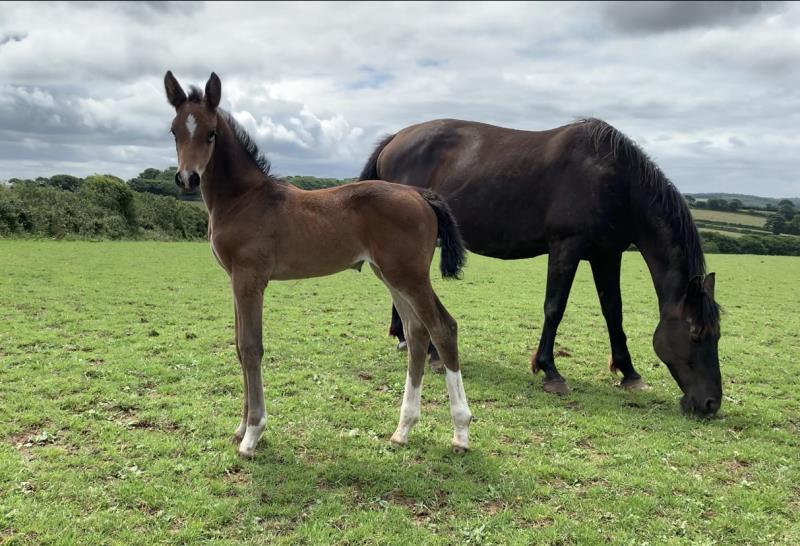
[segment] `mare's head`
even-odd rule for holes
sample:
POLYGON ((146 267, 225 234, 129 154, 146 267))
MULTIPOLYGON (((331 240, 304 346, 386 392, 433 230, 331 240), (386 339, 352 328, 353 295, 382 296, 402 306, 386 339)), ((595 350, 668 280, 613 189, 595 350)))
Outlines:
POLYGON ((171 131, 175 138, 178 160, 178 171, 175 177, 176 184, 185 191, 195 190, 200 185, 200 180, 213 154, 217 132, 217 110, 221 96, 221 82, 216 74, 212 73, 205 87, 205 93, 201 94, 198 88, 192 88, 188 97, 172 73, 167 71, 164 82, 168 101, 177 111, 171 126, 171 131))
POLYGON ((710 273, 704 279, 700 276, 694 277, 689 283, 683 300, 662 317, 653 337, 653 344, 656 354, 668 367, 670 372, 684 393, 681 403, 683 411, 705 417, 714 415, 720 408, 722 396, 722 389, 718 355, 718 342, 720 337, 719 316, 719 309, 714 300, 714 273, 710 273))

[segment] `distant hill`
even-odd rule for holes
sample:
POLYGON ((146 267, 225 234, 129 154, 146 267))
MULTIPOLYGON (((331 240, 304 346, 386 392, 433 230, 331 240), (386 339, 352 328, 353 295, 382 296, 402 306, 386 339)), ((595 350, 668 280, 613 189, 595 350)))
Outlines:
MULTIPOLYGON (((773 198, 742 194, 728 193, 692 193, 685 195, 690 195, 699 200, 716 199, 724 199, 728 200, 735 199, 739 199, 747 207, 752 207, 763 208, 768 204, 776 205, 783 198, 773 198)), ((800 207, 800 196, 793 198, 789 198, 796 206, 800 207)))

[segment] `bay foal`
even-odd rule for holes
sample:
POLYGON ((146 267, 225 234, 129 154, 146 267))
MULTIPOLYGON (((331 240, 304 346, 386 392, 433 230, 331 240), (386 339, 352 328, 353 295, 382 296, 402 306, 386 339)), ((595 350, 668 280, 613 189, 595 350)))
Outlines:
POLYGON ((448 278, 457 276, 464 261, 464 247, 449 208, 435 194, 381 181, 366 181, 324 190, 304 191, 271 177, 267 160, 230 115, 220 109, 221 80, 212 72, 203 92, 193 87, 188 97, 170 71, 165 76, 166 96, 176 111, 171 130, 175 137, 179 167, 175 182, 187 191, 199 187, 209 213, 209 238, 214 256, 230 276, 234 298, 236 347, 244 378, 244 399, 242 419, 233 437, 242 456, 251 457, 267 423, 261 375, 263 291, 271 280, 287 280, 329 275, 367 263, 389 290, 403 321, 408 345, 408 370, 398 426, 390 441, 405 446, 410 430, 419 418, 424 363, 429 340, 436 346, 446 368, 446 380, 454 429, 452 446, 458 453, 468 449, 468 428, 472 417, 467 403, 458 360, 457 325, 436 296, 430 283, 429 270, 438 236, 442 249, 441 273, 448 278))

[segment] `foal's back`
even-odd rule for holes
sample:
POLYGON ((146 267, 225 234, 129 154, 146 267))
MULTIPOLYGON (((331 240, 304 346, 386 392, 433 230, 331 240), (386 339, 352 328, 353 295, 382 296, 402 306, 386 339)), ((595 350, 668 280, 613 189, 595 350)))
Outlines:
POLYGON ((333 188, 309 191, 287 186, 279 206, 271 209, 273 216, 259 221, 272 235, 265 239, 265 252, 273 255, 272 278, 277 280, 296 279, 328 275, 369 262, 382 269, 395 267, 397 259, 409 260, 412 265, 428 269, 437 238, 437 221, 434 212, 418 192, 412 188, 383 181, 364 181, 333 188))

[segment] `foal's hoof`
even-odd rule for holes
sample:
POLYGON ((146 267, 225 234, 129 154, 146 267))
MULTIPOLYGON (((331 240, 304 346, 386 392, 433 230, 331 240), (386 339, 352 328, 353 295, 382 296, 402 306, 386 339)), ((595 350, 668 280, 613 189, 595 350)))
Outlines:
POLYGON ((392 447, 397 448, 405 448, 407 445, 407 439, 402 438, 395 435, 393 435, 390 439, 390 443, 392 447))
POLYGON ((453 452, 456 454, 463 454, 470 450, 469 449, 468 446, 456 444, 457 443, 453 443, 452 446, 453 452))
POLYGON ((230 440, 232 444, 237 446, 241 444, 241 442, 243 439, 243 435, 239 435, 238 433, 234 433, 231 437, 230 440))
POLYGON ((245 459, 252 459, 255 455, 255 449, 253 448, 250 449, 244 448, 240 446, 238 450, 238 452, 239 456, 245 459))
POLYGON ((543 381, 543 387, 545 392, 553 394, 566 394, 570 392, 570 389, 567 384, 565 380, 561 379, 546 379, 546 377, 543 381))
POLYGON ((402 341, 398 343, 397 348, 396 346, 397 351, 406 351, 407 349, 407 343, 406 341, 402 341))
POLYGON ((624 379, 619 383, 619 387, 629 390, 645 390, 650 388, 641 378, 634 378, 632 379, 624 379))
POLYGON ((436 373, 442 373, 444 370, 444 365, 442 361, 438 359, 434 360, 430 360, 429 364, 431 368, 432 371, 436 373))

